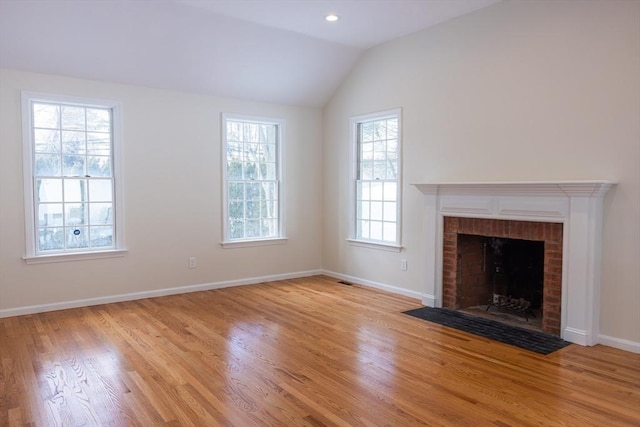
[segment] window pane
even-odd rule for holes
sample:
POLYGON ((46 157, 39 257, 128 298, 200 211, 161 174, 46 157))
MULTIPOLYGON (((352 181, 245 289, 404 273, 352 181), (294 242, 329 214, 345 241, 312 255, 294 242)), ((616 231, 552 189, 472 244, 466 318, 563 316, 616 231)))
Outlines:
POLYGON ((111 126, 111 117, 110 110, 106 109, 102 109, 86 108, 86 116, 87 122, 86 127, 88 131, 110 132, 111 126))
POLYGON ((90 227, 90 246, 93 248, 104 248, 113 246, 113 227, 109 226, 100 226, 96 227, 90 227))
POLYGON ((374 139, 377 140, 385 140, 387 136, 386 127, 386 120, 380 120, 374 122, 374 139))
POLYGON ((260 166, 263 168, 263 179, 272 180, 276 180, 277 176, 276 164, 274 163, 264 163, 260 166))
POLYGON ((67 248, 73 248, 71 249, 82 248, 89 248, 88 233, 88 227, 73 227, 71 228, 67 228, 65 229, 67 248))
POLYGON ((379 220, 379 221, 383 219, 383 206, 382 202, 371 202, 370 205, 370 218, 373 220, 379 220))
POLYGON ((60 127, 60 107, 57 105, 34 103, 33 106, 33 113, 34 127, 39 128, 51 128, 55 129, 60 127))
POLYGON ((111 161, 110 157, 104 156, 87 156, 87 174, 92 177, 111 177, 111 161))
POLYGON ((109 225, 113 224, 113 218, 112 216, 113 212, 111 203, 91 203, 89 206, 90 224, 95 225, 109 225))
POLYGON ((102 155, 109 156, 111 149, 111 138, 109 133, 103 133, 91 132, 87 134, 87 152, 90 154, 98 155, 102 155))
POLYGON ((88 200, 87 193, 87 179, 64 179, 64 197, 66 202, 84 202, 88 200))
POLYGON ((388 119, 387 122, 387 136, 388 140, 397 139, 398 137, 398 119, 393 118, 395 119, 388 119))
POLYGON ((36 179, 36 196, 38 202, 63 202, 62 183, 62 179, 58 178, 59 179, 36 179))
POLYGON ((382 180, 389 179, 389 178, 386 166, 387 166, 385 161, 375 161, 374 164, 374 170, 373 175, 374 179, 378 179, 382 180))
POLYGON ((366 202, 359 202, 357 206, 358 207, 357 212, 357 217, 366 220, 371 219, 370 210, 370 203, 365 201, 366 202))
POLYGON ((34 174, 37 176, 61 176, 61 160, 60 155, 46 154, 35 154, 35 167, 34 174))
POLYGON ((240 239, 244 238, 244 221, 232 220, 230 221, 229 222, 229 230, 230 238, 233 239, 240 239))
POLYGON ((67 106, 63 106, 61 110, 62 113, 61 118, 62 119, 61 123, 62 129, 73 130, 83 130, 86 128, 85 121, 85 110, 83 107, 67 106))
POLYGON ((273 237, 277 236, 277 220, 275 219, 265 219, 263 221, 262 219, 262 224, 261 236, 264 237, 273 237))
POLYGON ((371 186, 370 200, 374 200, 378 201, 383 200, 383 183, 378 181, 379 182, 373 182, 369 185, 371 186))
POLYGON ((246 199, 249 200, 253 200, 260 199, 262 193, 261 188, 261 184, 259 183, 251 183, 246 185, 246 199))
POLYGON ((246 204, 246 218, 260 218, 260 202, 254 201, 247 201, 246 204))
POLYGON ((383 235, 382 234, 382 222, 375 221, 371 221, 370 226, 370 234, 369 238, 373 240, 382 240, 383 235))
POLYGON ((397 228, 395 222, 384 222, 383 225, 383 238, 382 240, 390 242, 393 242, 397 240, 396 236, 396 232, 397 228))
POLYGON ((373 162, 371 161, 364 161, 361 163, 360 172, 360 179, 365 180, 370 180, 374 179, 373 170, 373 162))
POLYGON ((244 214, 244 202, 242 201, 234 201, 229 203, 229 217, 235 219, 243 219, 245 215, 244 214))
POLYGON ((248 162, 256 162, 260 161, 260 157, 259 153, 260 151, 259 146, 260 148, 259 144, 251 143, 245 143, 244 146, 244 160, 248 162))
POLYGON ((86 156, 63 155, 62 159, 63 163, 63 176, 86 176, 85 162, 86 156))
POLYGON ((360 153, 361 151, 361 160, 373 160, 373 143, 369 142, 370 143, 362 143, 360 153))
POLYGON ((60 153, 60 131, 56 130, 40 129, 34 129, 34 149, 36 153, 60 153))
POLYGON ((65 225, 70 226, 80 225, 84 225, 88 224, 88 204, 84 203, 65 203, 64 207, 65 211, 65 225))
POLYGON ((86 132, 68 131, 62 131, 62 149, 63 153, 68 154, 86 154, 86 132))
POLYGON ((227 142, 238 141, 243 141, 243 127, 242 123, 238 122, 230 121, 226 121, 226 132, 227 142))
POLYGON ((361 142, 369 142, 373 141, 373 139, 374 127, 372 122, 365 122, 367 123, 362 123, 360 127, 361 131, 361 142))
POLYGON ((38 226, 63 226, 63 206, 60 202, 60 204, 38 204, 38 226))
POLYGON ((242 183, 229 183, 229 189, 228 194, 229 200, 240 200, 244 199, 244 184, 242 183))
POLYGON ((383 200, 388 201, 393 201, 397 200, 397 183, 395 182, 385 182, 383 185, 383 200))
POLYGON ((383 219, 386 221, 391 221, 395 222, 397 218, 397 203, 395 202, 384 202, 383 207, 383 219))
POLYGON ((232 160, 227 163, 227 179, 232 180, 241 180, 243 177, 243 166, 242 162, 236 160, 232 160))
POLYGON ((374 151, 373 155, 375 160, 382 160, 386 159, 386 141, 382 140, 384 141, 377 141, 373 143, 373 147, 374 151))
POLYGON ((277 152, 276 145, 274 144, 264 144, 260 147, 262 147, 262 156, 263 161, 275 163, 277 158, 277 152))
POLYGON ((38 228, 38 251, 60 250, 64 248, 64 228, 38 228))
POLYGON ((94 179, 88 180, 89 188, 89 200, 93 202, 108 202, 112 201, 113 196, 112 191, 112 184, 111 180, 103 179, 94 179))
POLYGON ((396 153, 397 155, 398 149, 398 142, 396 138, 394 136, 394 139, 391 139, 387 140, 386 149, 387 153, 396 153))
POLYGON ((258 142, 261 140, 260 136, 260 132, 262 125, 254 123, 246 123, 245 126, 245 141, 252 142, 258 142))
POLYGON ((246 220, 246 228, 245 232, 247 238, 253 238, 260 237, 260 220, 246 220))
POLYGON ((253 180, 257 180, 260 178, 259 174, 258 163, 256 162, 247 162, 244 164, 245 170, 244 169, 245 174, 244 179, 253 180))

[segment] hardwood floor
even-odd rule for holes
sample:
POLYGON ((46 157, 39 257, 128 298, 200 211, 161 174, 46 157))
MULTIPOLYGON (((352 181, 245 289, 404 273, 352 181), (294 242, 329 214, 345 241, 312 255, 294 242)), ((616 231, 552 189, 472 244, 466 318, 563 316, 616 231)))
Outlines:
POLYGON ((363 287, 343 285, 328 277, 313 277, 10 318, 0 319, 0 426, 212 426, 221 425, 246 426, 348 426, 419 426, 640 426, 640 355, 601 346, 589 348, 571 345, 546 357, 400 314, 421 304, 415 300, 363 287))

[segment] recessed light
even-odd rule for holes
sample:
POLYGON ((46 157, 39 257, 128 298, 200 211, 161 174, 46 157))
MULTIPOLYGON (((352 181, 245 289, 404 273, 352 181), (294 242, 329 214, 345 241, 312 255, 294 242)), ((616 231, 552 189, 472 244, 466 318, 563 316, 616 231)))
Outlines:
POLYGON ((339 20, 339 16, 335 14, 329 14, 325 16, 325 20, 329 22, 335 22, 339 20))

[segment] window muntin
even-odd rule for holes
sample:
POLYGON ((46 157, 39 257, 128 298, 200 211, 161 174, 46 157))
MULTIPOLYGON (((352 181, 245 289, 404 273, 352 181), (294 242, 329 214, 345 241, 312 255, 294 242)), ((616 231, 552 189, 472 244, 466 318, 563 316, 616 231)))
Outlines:
POLYGON ((400 242, 400 119, 399 111, 395 111, 365 116, 353 119, 355 151, 355 196, 353 202, 355 206, 353 240, 397 246, 400 242))
POLYGON ((252 241, 283 238, 281 206, 280 154, 283 122, 278 120, 232 115, 223 115, 224 177, 225 187, 224 242, 233 242, 252 241))
POLYGON ((24 93, 23 97, 25 129, 25 198, 27 218, 27 258, 51 255, 75 254, 89 252, 112 251, 119 248, 116 208, 114 153, 116 110, 117 104, 109 102, 24 93))

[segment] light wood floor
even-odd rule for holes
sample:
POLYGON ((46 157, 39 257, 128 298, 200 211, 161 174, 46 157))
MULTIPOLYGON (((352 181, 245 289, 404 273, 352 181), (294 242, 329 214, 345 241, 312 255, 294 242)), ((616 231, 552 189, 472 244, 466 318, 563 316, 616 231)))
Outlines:
POLYGON ((0 426, 214 426, 219 425, 248 426, 420 425, 439 426, 640 426, 640 355, 601 346, 589 348, 571 345, 546 357, 400 314, 420 304, 415 300, 362 287, 342 285, 327 277, 313 277, 10 318, 0 319, 0 426))

